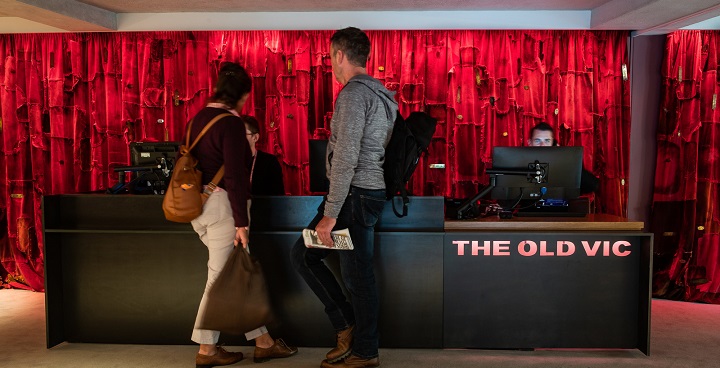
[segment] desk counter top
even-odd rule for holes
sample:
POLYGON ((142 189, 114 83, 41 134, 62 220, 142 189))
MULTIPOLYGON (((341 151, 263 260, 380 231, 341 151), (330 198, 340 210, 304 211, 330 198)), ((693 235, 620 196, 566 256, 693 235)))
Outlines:
POLYGON ((466 220, 446 220, 444 224, 445 231, 642 231, 644 228, 644 223, 639 221, 633 221, 618 216, 603 214, 590 214, 585 217, 527 217, 507 219, 499 219, 495 216, 491 217, 466 220))

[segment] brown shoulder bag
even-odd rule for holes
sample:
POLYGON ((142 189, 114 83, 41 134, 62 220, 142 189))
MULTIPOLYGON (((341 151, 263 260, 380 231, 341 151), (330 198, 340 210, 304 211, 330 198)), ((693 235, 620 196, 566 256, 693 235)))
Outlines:
POLYGON ((201 215, 203 210, 203 205, 205 201, 215 188, 224 175, 224 164, 218 171, 209 184, 207 189, 203 190, 201 171, 197 169, 198 160, 191 154, 191 151, 208 130, 219 120, 232 114, 225 113, 217 116, 209 122, 190 145, 190 131, 193 121, 191 120, 187 128, 185 144, 180 146, 171 177, 163 201, 162 207, 167 220, 182 223, 188 223, 201 215))

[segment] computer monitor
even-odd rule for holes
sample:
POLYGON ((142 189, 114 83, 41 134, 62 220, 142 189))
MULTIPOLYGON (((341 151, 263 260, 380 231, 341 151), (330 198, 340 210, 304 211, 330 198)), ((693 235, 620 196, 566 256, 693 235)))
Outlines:
POLYGON ((494 147, 492 157, 492 169, 487 171, 500 171, 527 170, 530 174, 496 174, 496 184, 491 193, 491 198, 501 201, 520 203, 521 200, 533 200, 548 199, 569 201, 580 196, 580 187, 582 167, 583 147, 555 147, 494 147))
POLYGON ((130 157, 132 166, 139 166, 158 165, 163 164, 163 158, 171 167, 175 159, 180 143, 178 142, 130 142, 130 157))
POLYGON ((131 142, 129 146, 130 154, 131 166, 123 166, 115 167, 114 171, 118 173, 118 183, 112 187, 108 189, 108 193, 115 194, 123 193, 127 192, 135 194, 164 194, 168 184, 180 144, 179 142, 131 142), (129 182, 126 182, 125 177, 127 172, 131 173, 129 182))

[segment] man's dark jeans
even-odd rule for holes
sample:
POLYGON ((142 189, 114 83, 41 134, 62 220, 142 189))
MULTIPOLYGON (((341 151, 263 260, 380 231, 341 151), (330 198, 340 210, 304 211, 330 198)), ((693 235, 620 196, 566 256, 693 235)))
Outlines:
MULTIPOLYGON (((291 255, 294 266, 323 304, 333 326, 339 332, 354 324, 353 354, 363 358, 372 358, 378 356, 378 333, 377 324, 379 309, 379 304, 373 264, 374 242, 374 228, 385 205, 385 190, 370 190, 352 187, 337 219, 335 230, 348 228, 355 249, 350 251, 341 250, 307 249, 301 236, 294 246, 291 255), (338 253, 341 272, 345 285, 351 296, 352 304, 348 302, 337 280, 322 260, 332 252, 338 253)), ((318 209, 318 213, 307 227, 313 230, 323 216, 325 200, 318 209)))

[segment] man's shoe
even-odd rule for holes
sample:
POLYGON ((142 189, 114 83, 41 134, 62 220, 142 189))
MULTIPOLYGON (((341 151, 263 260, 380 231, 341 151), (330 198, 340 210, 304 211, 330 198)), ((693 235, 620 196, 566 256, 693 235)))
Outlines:
POLYGON ((275 339, 274 345, 268 348, 261 348, 256 346, 254 352, 254 359, 253 359, 255 363, 261 363, 267 361, 271 359, 281 358, 285 358, 293 355, 297 353, 298 349, 295 347, 288 346, 282 339, 275 339))
POLYGON ((330 351, 326 355, 326 359, 329 363, 333 363, 339 361, 344 358, 351 354, 352 348, 354 325, 337 333, 337 346, 330 351))
POLYGON ((198 353, 196 356, 196 368, 209 368, 213 367, 218 366, 228 365, 236 363, 243 359, 243 354, 240 352, 228 352, 223 348, 218 346, 216 354, 212 355, 206 355, 198 353))
POLYGON ((374 367, 378 367, 380 364, 379 357, 376 357, 368 359, 361 358, 354 355, 351 355, 346 358, 340 361, 333 363, 331 363, 326 360, 322 361, 321 368, 355 368, 374 367))

